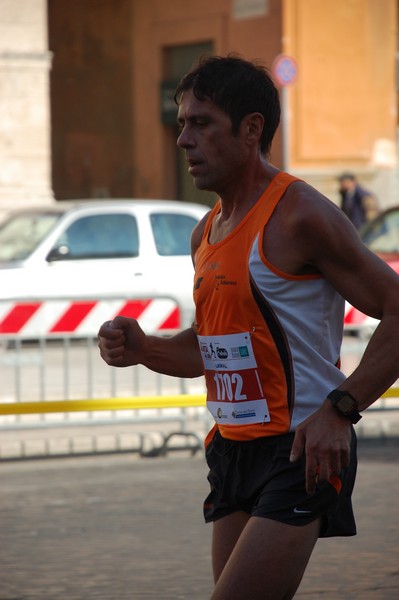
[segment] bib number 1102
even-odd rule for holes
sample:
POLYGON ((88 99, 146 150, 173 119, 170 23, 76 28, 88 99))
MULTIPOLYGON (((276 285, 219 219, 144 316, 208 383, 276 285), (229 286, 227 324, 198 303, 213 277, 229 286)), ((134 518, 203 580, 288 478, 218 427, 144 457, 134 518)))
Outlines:
POLYGON ((247 395, 242 394, 243 382, 242 376, 237 373, 214 373, 214 379, 216 386, 217 400, 220 401, 238 401, 247 399, 247 395))

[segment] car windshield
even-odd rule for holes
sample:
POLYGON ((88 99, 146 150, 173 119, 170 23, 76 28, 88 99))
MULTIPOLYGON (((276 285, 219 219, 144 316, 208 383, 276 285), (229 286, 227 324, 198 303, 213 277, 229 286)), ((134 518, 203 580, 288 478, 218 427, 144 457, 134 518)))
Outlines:
POLYGON ((32 213, 28 213, 12 216, 8 218, 0 224, 0 262, 12 262, 22 260, 28 257, 35 249, 62 215, 62 213, 52 212, 32 213))
POLYGON ((375 253, 399 253, 399 210, 394 210, 381 215, 362 229, 360 235, 363 242, 375 253))

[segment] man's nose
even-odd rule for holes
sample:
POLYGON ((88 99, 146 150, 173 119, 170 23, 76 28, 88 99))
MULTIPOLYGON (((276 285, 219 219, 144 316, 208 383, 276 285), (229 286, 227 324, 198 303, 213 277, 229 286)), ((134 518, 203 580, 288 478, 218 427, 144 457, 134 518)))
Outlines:
POLYGON ((181 131, 177 139, 177 143, 178 147, 182 148, 186 148, 192 146, 193 144, 191 137, 187 131, 188 130, 184 127, 181 131))

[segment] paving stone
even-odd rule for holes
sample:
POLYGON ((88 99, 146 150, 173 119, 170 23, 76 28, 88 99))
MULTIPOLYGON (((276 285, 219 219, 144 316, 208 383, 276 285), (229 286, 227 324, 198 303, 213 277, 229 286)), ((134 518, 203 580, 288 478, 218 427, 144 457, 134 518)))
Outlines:
MULTIPOLYGON (((202 522, 201 504, 208 488, 204 458, 198 453, 194 456, 184 451, 157 458, 140 458, 133 454, 17 461, 0 463, 1 492, 0 497, 0 600, 207 600, 212 590, 210 555, 211 527, 202 522)), ((346 600, 390 600, 399 597, 399 460, 399 438, 384 439, 360 439, 359 446, 359 472, 354 501, 359 533, 353 538, 319 540, 298 594, 297 599, 346 600)))

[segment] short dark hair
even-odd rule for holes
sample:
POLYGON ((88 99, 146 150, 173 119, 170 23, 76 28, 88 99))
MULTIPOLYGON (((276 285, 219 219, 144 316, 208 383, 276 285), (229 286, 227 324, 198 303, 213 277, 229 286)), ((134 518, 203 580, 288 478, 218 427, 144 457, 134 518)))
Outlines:
POLYGON ((339 181, 347 180, 348 179, 354 181, 356 180, 356 177, 354 173, 350 172, 344 172, 340 174, 338 178, 339 181))
POLYGON ((263 154, 267 154, 270 150, 273 138, 280 121, 281 108, 278 91, 264 65, 245 60, 238 56, 231 54, 225 57, 218 56, 202 57, 196 67, 183 76, 176 89, 174 99, 178 105, 183 92, 192 89, 196 98, 201 101, 208 99, 230 116, 233 135, 237 135, 241 121, 247 114, 258 112, 264 116, 264 126, 260 142, 260 149, 263 154))

